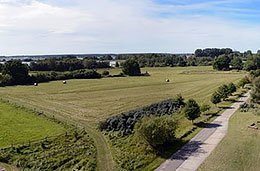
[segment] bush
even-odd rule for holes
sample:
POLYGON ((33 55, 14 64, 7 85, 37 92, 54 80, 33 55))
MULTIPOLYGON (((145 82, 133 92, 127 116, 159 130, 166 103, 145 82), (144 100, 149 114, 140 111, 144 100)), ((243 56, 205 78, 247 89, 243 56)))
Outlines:
POLYGON ((106 76, 109 75, 109 71, 106 70, 102 72, 102 75, 106 76))
POLYGON ((241 104, 239 108, 240 112, 246 112, 251 108, 252 109, 256 107, 254 105, 250 103, 251 104, 244 102, 245 103, 241 104))
POLYGON ((154 148, 173 143, 176 138, 175 137, 175 133, 177 126, 177 122, 169 116, 164 116, 160 117, 154 117, 150 118, 146 117, 141 120, 140 123, 137 124, 135 129, 138 134, 147 142, 154 148))
POLYGON ((237 85, 239 87, 245 88, 244 87, 245 85, 249 83, 250 83, 250 82, 247 76, 246 76, 240 80, 237 85))
POLYGON ((200 113, 200 108, 196 101, 192 99, 189 99, 184 108, 183 111, 187 119, 192 121, 192 123, 195 119, 199 117, 201 112, 200 113))

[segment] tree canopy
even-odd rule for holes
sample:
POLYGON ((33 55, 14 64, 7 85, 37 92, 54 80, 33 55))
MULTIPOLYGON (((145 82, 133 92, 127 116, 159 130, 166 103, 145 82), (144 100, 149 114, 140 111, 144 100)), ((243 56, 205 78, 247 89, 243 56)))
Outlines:
POLYGON ((131 59, 127 60, 123 63, 122 68, 123 66, 122 70, 124 74, 131 76, 139 76, 141 73, 140 67, 137 61, 133 60, 134 59, 131 59))
POLYGON ((253 87, 251 93, 252 101, 256 103, 260 104, 260 77, 256 78, 253 82, 253 87))
POLYGON ((214 69, 219 70, 229 70, 230 60, 230 58, 226 55, 222 55, 218 57, 214 60, 213 67, 214 69))
POLYGON ((10 75, 12 80, 12 83, 15 84, 22 84, 26 83, 29 76, 29 69, 27 65, 23 64, 22 63, 20 60, 9 60, 11 61, 7 61, 3 67, 2 72, 3 75, 10 75))
POLYGON ((186 104, 186 105, 183 110, 184 113, 188 120, 191 120, 192 122, 197 118, 199 117, 201 112, 200 113, 200 108, 196 101, 193 99, 189 99, 186 104))

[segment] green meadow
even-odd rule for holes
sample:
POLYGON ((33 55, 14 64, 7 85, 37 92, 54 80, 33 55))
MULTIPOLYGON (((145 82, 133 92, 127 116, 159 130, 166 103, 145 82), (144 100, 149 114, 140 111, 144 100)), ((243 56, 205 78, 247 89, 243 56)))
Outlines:
MULTIPOLYGON (((46 83, 42 83, 37 86, 13 86, 0 88, 0 96, 15 103, 43 112, 51 117, 53 116, 62 121, 76 125, 85 127, 90 135, 94 140, 97 150, 98 168, 101 170, 113 170, 115 166, 111 152, 111 148, 109 144, 102 134, 96 130, 97 123, 112 115, 125 111, 140 107, 182 94, 185 99, 193 98, 200 104, 210 104, 210 96, 219 86, 225 83, 236 82, 243 77, 246 73, 242 72, 228 71, 215 71, 210 67, 164 67, 160 68, 142 68, 142 72, 148 71, 151 76, 135 77, 120 77, 82 80, 78 79, 72 80, 68 80, 65 85, 60 81, 54 81, 46 83), (166 83, 167 78, 170 82, 166 83)), ((119 69, 109 69, 110 74, 118 74, 122 71, 119 69)), ((101 73, 102 69, 97 71, 101 73)))
POLYGON ((29 141, 33 141, 45 138, 46 137, 55 136, 64 132, 65 130, 62 126, 52 121, 48 120, 45 118, 37 116, 33 113, 29 111, 24 109, 4 102, 0 102, 0 148, 6 147, 11 145, 12 144, 17 144, 28 143, 29 141))

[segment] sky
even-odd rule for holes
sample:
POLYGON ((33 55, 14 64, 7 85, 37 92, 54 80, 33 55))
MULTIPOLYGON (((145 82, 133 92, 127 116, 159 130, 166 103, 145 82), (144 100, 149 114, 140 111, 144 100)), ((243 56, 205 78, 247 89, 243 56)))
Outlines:
POLYGON ((242 52, 250 49, 254 52, 260 49, 260 0, 0 0, 0 55, 58 54, 87 53, 124 53, 147 52, 180 53, 189 53, 198 48, 216 47, 220 48, 224 47, 228 47, 242 52))

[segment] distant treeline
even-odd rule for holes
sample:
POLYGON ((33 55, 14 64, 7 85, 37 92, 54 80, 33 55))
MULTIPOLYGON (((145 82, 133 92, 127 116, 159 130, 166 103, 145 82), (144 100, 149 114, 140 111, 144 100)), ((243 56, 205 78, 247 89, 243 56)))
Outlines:
POLYGON ((31 62, 30 69, 32 71, 72 71, 82 69, 88 69, 105 68, 109 68, 109 62, 106 62, 98 60, 95 58, 86 58, 82 60, 78 59, 75 57, 67 57, 65 58, 52 58, 41 60, 31 62))
POLYGON ((223 49, 215 48, 208 48, 204 49, 199 49, 195 50, 195 56, 198 57, 211 57, 213 58, 224 54, 228 55, 234 52, 233 51, 233 50, 229 48, 221 48, 223 49))
POLYGON ((133 59, 137 61, 139 63, 140 67, 163 67, 168 66, 172 67, 177 66, 183 66, 181 67, 188 66, 199 66, 199 65, 203 66, 207 66, 212 64, 213 59, 209 57, 197 58, 192 55, 182 55, 168 54, 152 53, 149 53, 145 54, 120 54, 116 56, 116 60, 122 60, 133 59))
POLYGON ((53 71, 48 73, 39 73, 31 75, 29 75, 29 67, 21 62, 20 60, 10 60, 12 61, 8 61, 3 65, 1 65, 2 70, 1 68, 2 73, 0 75, 0 86, 17 85, 23 85, 37 83, 51 81, 56 80, 77 79, 97 79, 101 78, 101 74, 93 70, 88 71, 84 69, 74 71, 70 71, 59 73, 53 71))

